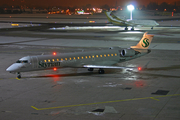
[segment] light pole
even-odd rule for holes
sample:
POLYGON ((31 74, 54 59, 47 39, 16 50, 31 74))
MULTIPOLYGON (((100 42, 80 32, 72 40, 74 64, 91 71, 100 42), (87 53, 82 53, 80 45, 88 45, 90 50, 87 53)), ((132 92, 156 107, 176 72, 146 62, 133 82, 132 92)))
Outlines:
POLYGON ((132 5, 128 5, 127 7, 130 12, 130 20, 132 20, 132 11, 134 10, 134 6, 132 5))

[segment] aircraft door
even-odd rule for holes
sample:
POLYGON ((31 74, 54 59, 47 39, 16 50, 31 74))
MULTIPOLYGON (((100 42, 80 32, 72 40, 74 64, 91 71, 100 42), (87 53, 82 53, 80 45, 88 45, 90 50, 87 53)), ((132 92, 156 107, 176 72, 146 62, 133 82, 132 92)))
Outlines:
POLYGON ((38 58, 36 56, 32 56, 31 59, 32 63, 31 61, 32 65, 32 68, 38 68, 38 58))
POLYGON ((92 55, 92 61, 95 61, 95 55, 92 55))

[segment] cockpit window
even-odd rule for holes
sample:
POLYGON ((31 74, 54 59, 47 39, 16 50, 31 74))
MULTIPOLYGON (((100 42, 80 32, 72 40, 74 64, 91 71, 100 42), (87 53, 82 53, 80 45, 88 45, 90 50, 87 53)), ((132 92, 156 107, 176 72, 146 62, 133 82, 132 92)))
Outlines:
POLYGON ((21 61, 19 60, 17 61, 15 62, 17 63, 21 63, 21 61))
POLYGON ((15 63, 28 63, 28 60, 19 60, 15 63))
POLYGON ((21 62, 25 63, 28 63, 28 60, 24 60, 21 62))

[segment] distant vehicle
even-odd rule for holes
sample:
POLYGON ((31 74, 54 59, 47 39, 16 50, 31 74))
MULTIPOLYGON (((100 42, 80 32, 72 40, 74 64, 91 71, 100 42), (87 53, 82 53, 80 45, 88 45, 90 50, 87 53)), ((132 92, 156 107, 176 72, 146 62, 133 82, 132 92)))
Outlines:
POLYGON ((106 15, 108 19, 108 21, 114 25, 122 26, 126 26, 125 29, 126 30, 128 30, 128 28, 126 27, 130 26, 132 27, 131 30, 134 31, 134 27, 138 26, 139 27, 151 27, 152 30, 153 28, 154 27, 159 25, 156 21, 152 20, 129 20, 123 19, 114 15, 112 12, 113 11, 108 11, 110 12, 105 12, 106 15))
POLYGON ((40 70, 52 69, 56 70, 59 68, 71 67, 74 68, 88 68, 89 71, 93 71, 94 68, 99 68, 99 73, 102 74, 104 73, 104 69, 106 68, 119 69, 141 69, 137 67, 134 68, 130 67, 128 67, 112 66, 119 62, 122 62, 137 58, 147 54, 151 52, 148 48, 152 40, 153 36, 146 33, 145 32, 142 38, 136 46, 132 46, 129 48, 125 48, 125 49, 117 47, 113 49, 113 48, 106 50, 92 51, 86 52, 68 53, 58 54, 54 53, 53 55, 47 55, 27 56, 20 59, 15 63, 14 63, 9 67, 5 70, 11 73, 17 73, 17 78, 21 79, 21 75, 20 72, 24 72, 40 70))

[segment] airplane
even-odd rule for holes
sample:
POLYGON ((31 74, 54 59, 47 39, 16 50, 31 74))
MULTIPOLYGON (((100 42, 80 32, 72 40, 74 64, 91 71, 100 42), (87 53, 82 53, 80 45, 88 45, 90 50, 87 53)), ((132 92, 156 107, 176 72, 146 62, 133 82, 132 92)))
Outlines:
POLYGON ((128 26, 132 26, 131 30, 134 31, 134 28, 135 26, 140 27, 151 27, 152 30, 153 28, 154 27, 159 25, 156 21, 152 20, 127 20, 123 18, 122 20, 121 18, 114 15, 112 11, 106 12, 105 10, 105 13, 108 19, 108 21, 114 25, 122 26, 126 26, 125 29, 126 30, 128 30, 127 26, 128 28, 128 26))
POLYGON ((21 73, 19 72, 25 72, 41 70, 53 69, 56 70, 59 68, 71 67, 72 68, 88 68, 88 71, 93 71, 94 67, 100 69, 98 70, 99 74, 104 74, 104 69, 108 68, 115 69, 135 69, 140 70, 141 68, 124 67, 116 66, 112 66, 117 63, 122 62, 140 57, 147 54, 151 52, 148 48, 154 36, 154 35, 147 34, 147 31, 136 46, 132 46, 129 48, 123 48, 117 47, 105 50, 91 51, 82 52, 68 53, 64 53, 56 54, 58 53, 53 53, 53 55, 44 55, 28 56, 20 58, 16 63, 14 63, 5 70, 11 73, 17 73, 17 78, 20 79, 21 77, 21 73))

